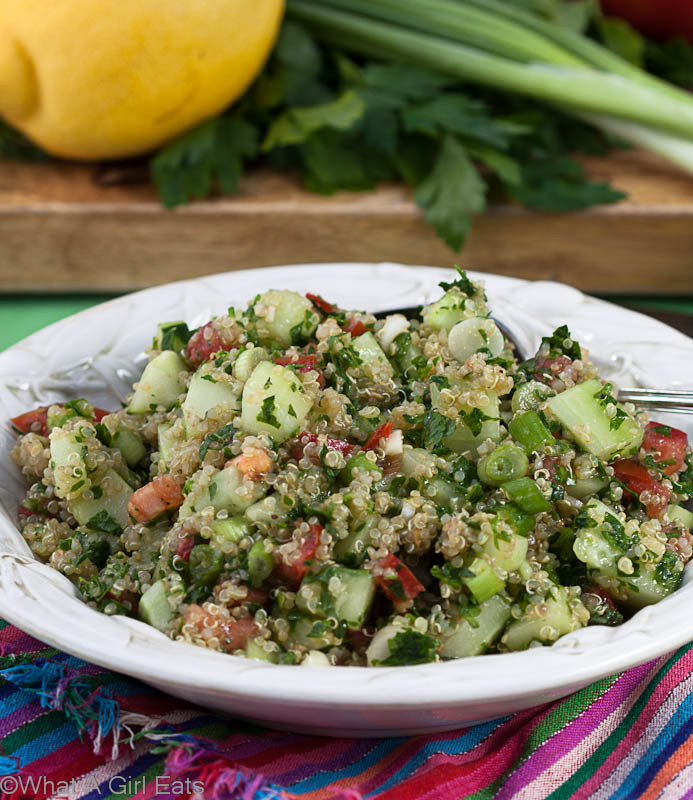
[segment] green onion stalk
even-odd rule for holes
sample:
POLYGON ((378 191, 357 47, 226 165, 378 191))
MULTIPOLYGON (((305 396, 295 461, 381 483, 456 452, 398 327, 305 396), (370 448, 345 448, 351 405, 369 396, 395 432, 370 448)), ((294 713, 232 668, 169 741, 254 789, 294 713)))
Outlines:
POLYGON ((288 0, 288 14, 309 27, 319 40, 368 56, 388 60, 404 60, 461 79, 497 89, 523 94, 554 105, 610 133, 626 138, 693 171, 693 99, 685 92, 642 71, 595 42, 499 0, 288 0))

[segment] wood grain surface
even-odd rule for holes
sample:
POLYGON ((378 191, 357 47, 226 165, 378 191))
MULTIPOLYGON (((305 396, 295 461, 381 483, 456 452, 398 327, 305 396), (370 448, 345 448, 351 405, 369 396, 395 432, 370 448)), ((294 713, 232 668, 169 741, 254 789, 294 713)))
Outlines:
POLYGON ((532 213, 513 205, 496 205, 475 219, 472 236, 461 254, 451 252, 425 223, 405 186, 386 185, 371 193, 341 193, 328 197, 307 193, 294 177, 263 172, 247 175, 238 195, 199 202, 169 212, 163 209, 149 184, 104 186, 99 167, 71 164, 22 164, 0 161, 0 292, 122 291, 222 271, 286 263, 338 261, 389 261, 446 266, 458 263, 474 269, 527 278, 563 281, 588 291, 676 294, 693 294, 693 177, 643 153, 622 151, 606 159, 589 159, 584 163, 591 177, 610 180, 630 195, 622 204, 563 215, 532 213))

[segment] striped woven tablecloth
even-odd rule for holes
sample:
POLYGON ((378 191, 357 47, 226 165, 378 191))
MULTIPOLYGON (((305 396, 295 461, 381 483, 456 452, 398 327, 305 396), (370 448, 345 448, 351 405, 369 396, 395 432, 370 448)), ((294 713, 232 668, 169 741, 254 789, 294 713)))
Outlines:
POLYGON ((586 798, 693 798, 693 646, 596 683, 565 700, 466 729, 438 735, 369 740, 321 738, 261 729, 221 718, 160 693, 139 682, 98 668, 41 644, 9 624, 0 630, 0 740, 0 788, 3 800, 62 798, 93 800, 125 798, 204 798, 208 800, 289 800, 298 796, 307 800, 416 800, 586 798))
MULTIPOLYGON (((481 725, 444 734, 374 740, 328 739, 268 730, 225 719, 162 694, 137 681, 112 673, 46 646, 0 620, 0 799, 10 800, 74 800, 203 798, 207 800, 362 800, 458 800, 462 798, 532 800, 568 798, 635 798, 671 800, 693 796, 693 646, 598 682, 564 700, 481 725)), ((1 348, 35 327, 21 314, 22 326, 2 326, 1 348)), ((35 320, 45 323, 77 308, 54 308, 56 301, 47 301, 35 320)), ((9 298, 1 302, 3 312, 20 310, 9 298)), ((668 308, 690 318, 690 300, 685 307, 668 308)))

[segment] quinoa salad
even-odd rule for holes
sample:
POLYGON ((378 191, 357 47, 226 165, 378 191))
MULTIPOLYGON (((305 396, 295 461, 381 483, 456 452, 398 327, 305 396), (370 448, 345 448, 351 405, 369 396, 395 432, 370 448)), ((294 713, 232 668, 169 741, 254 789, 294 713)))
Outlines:
POLYGON ((135 616, 177 641, 279 664, 387 666, 416 664, 543 646, 587 625, 614 625, 676 590, 692 553, 693 514, 684 506, 693 493, 693 464, 686 434, 621 403, 565 326, 544 338, 535 356, 520 363, 489 311, 483 287, 460 270, 456 281, 441 284, 442 296, 411 319, 397 313, 384 317, 344 309, 318 295, 272 290, 192 331, 181 321, 160 323, 148 352, 149 362, 122 409, 110 412, 79 398, 32 410, 10 420, 19 437, 10 454, 30 487, 18 510, 19 528, 34 555, 73 581, 85 603, 103 613, 135 616))

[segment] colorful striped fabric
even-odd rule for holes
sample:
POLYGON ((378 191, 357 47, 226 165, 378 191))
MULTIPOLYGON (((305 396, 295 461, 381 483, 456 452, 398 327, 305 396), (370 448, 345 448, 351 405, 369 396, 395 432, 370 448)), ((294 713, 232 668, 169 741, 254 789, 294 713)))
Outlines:
POLYGON ((159 693, 134 680, 104 670, 42 645, 12 626, 0 622, 0 797, 4 800, 63 798, 87 800, 203 797, 207 800, 342 800, 456 800, 594 798, 693 799, 693 646, 594 684, 567 699, 484 724, 444 734, 375 740, 329 739, 261 729, 228 720, 159 693))

